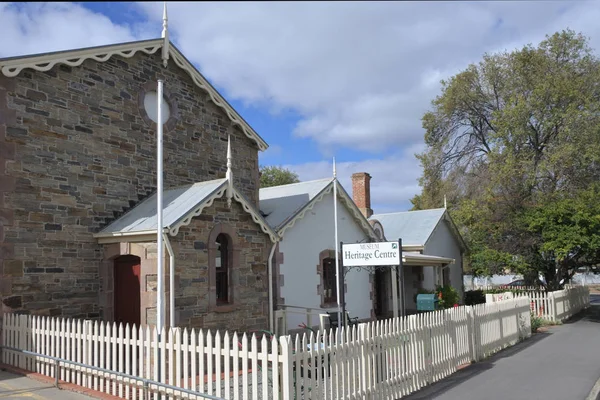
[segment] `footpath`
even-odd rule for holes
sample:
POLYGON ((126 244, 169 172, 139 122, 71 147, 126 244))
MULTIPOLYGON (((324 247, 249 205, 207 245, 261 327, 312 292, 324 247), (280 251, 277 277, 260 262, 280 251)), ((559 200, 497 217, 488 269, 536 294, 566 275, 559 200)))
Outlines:
POLYGON ((544 331, 534 334, 531 338, 478 363, 472 364, 449 377, 405 398, 409 400, 541 400, 598 400, 589 396, 590 392, 600 389, 600 295, 592 295, 590 308, 561 325, 543 328, 544 331))
POLYGON ((0 370, 0 399, 25 399, 44 400, 48 399, 63 400, 92 400, 87 396, 55 388, 52 384, 42 382, 26 377, 0 370))

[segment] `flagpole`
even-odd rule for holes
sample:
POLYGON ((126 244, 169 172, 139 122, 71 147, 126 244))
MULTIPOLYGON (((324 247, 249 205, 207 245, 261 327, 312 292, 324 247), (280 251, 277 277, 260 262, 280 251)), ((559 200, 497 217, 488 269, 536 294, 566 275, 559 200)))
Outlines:
POLYGON ((156 325, 159 335, 164 325, 164 267, 163 226, 163 131, 162 110, 163 88, 163 81, 159 79, 157 90, 157 181, 157 318, 156 325))
POLYGON ((339 261, 339 252, 338 229, 337 199, 337 174, 336 170, 335 157, 333 159, 333 188, 334 210, 335 254, 336 277, 336 281, 338 312, 338 329, 345 325, 341 309, 341 290, 340 286, 343 285, 343 280, 339 279, 344 275, 340 274, 339 261))

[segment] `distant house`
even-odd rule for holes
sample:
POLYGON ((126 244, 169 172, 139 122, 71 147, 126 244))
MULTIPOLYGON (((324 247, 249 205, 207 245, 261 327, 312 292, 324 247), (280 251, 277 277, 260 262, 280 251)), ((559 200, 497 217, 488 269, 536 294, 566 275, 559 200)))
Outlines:
MULTIPOLYGON (((452 259, 453 263, 406 268, 403 285, 405 292, 406 309, 411 311, 416 309, 415 296, 419 289, 434 289, 437 284, 450 285, 459 291, 462 299, 463 287, 463 256, 467 247, 445 208, 416 211, 410 211, 380 214, 373 214, 370 205, 370 175, 363 173, 353 174, 353 198, 358 207, 366 213, 370 222, 385 240, 390 241, 402 239, 402 247, 405 254, 413 253, 452 259)), ((379 290, 380 303, 385 303, 390 296, 379 290)), ((381 277, 376 277, 376 282, 381 280, 386 281, 390 278, 380 272, 381 277)), ((381 304, 384 310, 380 311, 385 314, 386 304, 381 304)))

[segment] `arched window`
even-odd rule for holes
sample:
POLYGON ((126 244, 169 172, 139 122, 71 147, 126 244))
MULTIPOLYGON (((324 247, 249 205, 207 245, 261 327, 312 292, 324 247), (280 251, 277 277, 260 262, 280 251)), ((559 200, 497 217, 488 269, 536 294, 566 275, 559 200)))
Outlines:
POLYGON ((222 223, 218 223, 213 228, 210 233, 207 241, 208 245, 208 283, 209 287, 208 298, 208 303, 209 311, 229 312, 234 310, 236 301, 236 289, 235 285, 237 281, 236 274, 238 266, 240 263, 240 248, 237 241, 238 233, 232 226, 222 223))
POLYGON ((216 241, 215 264, 216 301, 217 305, 228 304, 229 302, 229 271, 231 266, 231 262, 229 254, 230 244, 227 235, 222 233, 217 236, 216 241))

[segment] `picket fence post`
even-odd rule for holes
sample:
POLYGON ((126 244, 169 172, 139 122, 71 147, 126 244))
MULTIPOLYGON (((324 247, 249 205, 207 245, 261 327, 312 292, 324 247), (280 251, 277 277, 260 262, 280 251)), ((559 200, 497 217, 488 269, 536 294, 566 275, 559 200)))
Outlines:
POLYGON ((550 316, 552 321, 556 323, 558 316, 557 317, 556 305, 556 301, 555 296, 553 292, 548 292, 550 293, 547 293, 549 299, 550 305, 550 316))
POLYGON ((478 361, 478 355, 476 335, 475 318, 474 306, 466 306, 467 323, 468 331, 467 338, 469 342, 470 354, 471 361, 478 361))

